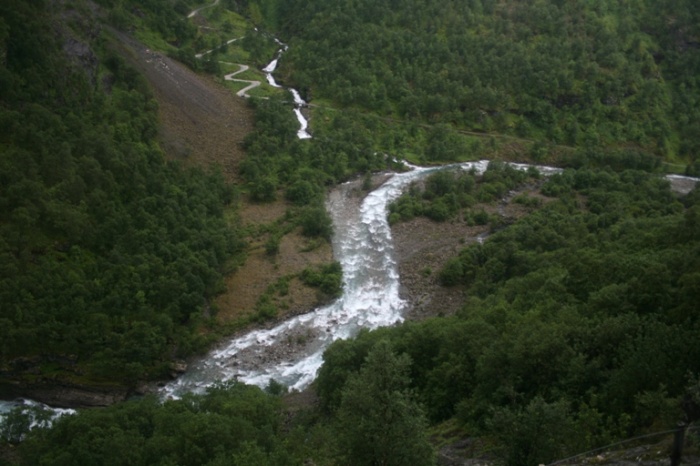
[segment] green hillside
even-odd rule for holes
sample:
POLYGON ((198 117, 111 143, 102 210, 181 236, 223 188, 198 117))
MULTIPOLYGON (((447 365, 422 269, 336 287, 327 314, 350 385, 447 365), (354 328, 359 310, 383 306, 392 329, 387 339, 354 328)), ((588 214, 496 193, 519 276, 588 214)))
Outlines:
POLYGON ((235 195, 216 172, 186 170, 166 161, 155 140, 158 129, 155 103, 144 80, 116 54, 87 10, 65 10, 48 2, 3 2, 0 11, 0 121, 0 369, 7 379, 32 383, 53 377, 92 382, 101 380, 129 383, 166 373, 172 356, 186 356, 203 345, 194 331, 209 298, 218 290, 226 262, 240 247, 240 240, 223 219, 223 208, 235 195))
POLYGON ((655 1, 593 2, 579 1, 413 0, 398 3, 388 0, 292 1, 280 3, 280 28, 293 45, 284 63, 289 79, 316 99, 327 99, 343 107, 360 108, 388 116, 430 123, 446 123, 461 129, 509 134, 571 146, 631 147, 670 159, 695 160, 700 149, 697 76, 700 72, 700 7, 693 1, 655 1))
MULTIPOLYGON (((274 381, 264 390, 233 382, 165 403, 149 396, 60 419, 53 428, 28 431, 30 417, 15 411, 0 428, 0 464, 324 465, 543 464, 606 445, 675 428, 680 420, 693 425, 686 443, 687 463, 697 462, 700 407, 700 191, 679 195, 659 173, 670 169, 700 176, 700 3, 693 0, 511 0, 223 0, 213 3, 170 0, 18 1, 0 2, 0 381, 6 385, 68 383, 93 387, 116 383, 126 387, 166 376, 172 360, 202 352, 211 341, 202 324, 213 325, 210 303, 245 248, 244 235, 259 236, 269 260, 282 261, 281 239, 295 228, 318 244, 333 235, 324 204, 326 190, 351 178, 369 190, 375 171, 401 168, 393 156, 427 164, 494 158, 485 174, 439 172, 414 185, 389 208, 389 223, 422 222, 464 229, 439 270, 421 269, 421 274, 453 293, 459 310, 451 316, 427 299, 430 317, 336 342, 326 351, 317 381, 305 393, 290 393, 274 381), (299 140, 288 98, 272 88, 258 89, 250 102, 257 118, 233 185, 216 170, 187 169, 165 158, 158 142, 157 105, 144 79, 116 52, 110 26, 216 79, 235 61, 252 65, 245 78, 258 79, 279 38, 289 45, 275 77, 298 88, 309 102, 311 140, 299 140), (283 203, 284 218, 255 232, 239 231, 233 219, 239 199, 261 206, 283 203), (548 178, 507 167, 503 159, 555 163, 567 169, 548 178), (465 238, 473 226, 483 227, 488 239, 465 238), (208 4, 201 18, 187 19, 188 11, 208 4), (515 218, 499 213, 512 203, 521 213, 515 218)), ((300 278, 331 296, 338 293, 341 271, 334 265, 307 270, 300 278)), ((633 450, 625 460, 667 462, 671 441, 668 435, 655 442, 649 458, 633 450)), ((261 316, 277 312, 267 295, 261 316)), ((617 465, 602 455, 592 461, 617 465)))

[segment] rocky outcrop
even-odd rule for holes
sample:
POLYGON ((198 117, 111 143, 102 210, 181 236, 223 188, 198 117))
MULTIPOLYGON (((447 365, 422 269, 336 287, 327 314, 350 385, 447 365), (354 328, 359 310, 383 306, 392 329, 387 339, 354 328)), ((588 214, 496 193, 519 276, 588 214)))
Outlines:
POLYGON ((95 388, 61 385, 48 386, 42 386, 34 387, 24 392, 31 398, 54 407, 71 408, 103 407, 108 406, 126 399, 128 395, 127 389, 123 387, 115 387, 95 388))
POLYGON ((105 407, 124 400, 129 396, 130 392, 126 387, 117 385, 105 386, 81 386, 69 383, 44 381, 36 384, 28 384, 22 383, 6 385, 2 388, 3 398, 9 399, 14 398, 28 398, 58 408, 73 408, 71 409, 98 407, 105 407))
POLYGON ((85 8, 76 10, 71 3, 64 0, 54 0, 51 5, 56 11, 58 20, 54 24, 56 34, 61 38, 63 53, 73 64, 76 68, 85 73, 92 85, 96 84, 99 71, 99 59, 93 49, 95 43, 100 35, 101 29, 98 19, 98 7, 90 2, 86 3, 85 8))

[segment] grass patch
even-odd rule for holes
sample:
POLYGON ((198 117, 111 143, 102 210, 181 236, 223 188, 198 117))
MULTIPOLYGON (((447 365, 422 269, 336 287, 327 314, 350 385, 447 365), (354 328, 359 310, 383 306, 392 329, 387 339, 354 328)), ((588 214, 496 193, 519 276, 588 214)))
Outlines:
POLYGON ((678 174, 682 175, 685 174, 686 165, 678 163, 664 162, 662 164, 662 169, 664 173, 674 174, 678 174))
POLYGON ((138 40, 151 49, 166 53, 176 51, 176 48, 166 42, 160 34, 152 30, 146 28, 141 25, 138 25, 134 34, 138 40))
POLYGON ((445 445, 453 443, 461 439, 468 437, 468 432, 453 418, 433 426, 429 430, 429 434, 433 442, 433 444, 437 449, 445 445))

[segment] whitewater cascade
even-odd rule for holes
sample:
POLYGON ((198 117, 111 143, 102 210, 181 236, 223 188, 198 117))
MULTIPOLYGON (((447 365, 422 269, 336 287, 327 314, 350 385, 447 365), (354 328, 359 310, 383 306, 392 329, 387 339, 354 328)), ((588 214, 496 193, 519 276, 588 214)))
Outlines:
MULTIPOLYGON (((388 205, 397 198, 410 183, 439 170, 453 169, 472 170, 482 174, 490 162, 483 161, 429 168, 410 166, 411 171, 392 175, 384 184, 359 201, 359 189, 348 183, 339 186, 330 193, 327 204, 334 226, 333 248, 335 257, 343 267, 343 295, 332 304, 289 319, 270 328, 252 331, 234 338, 191 364, 187 372, 161 389, 161 396, 176 398, 188 392, 201 393, 216 383, 233 379, 263 387, 272 379, 294 390, 304 389, 313 381, 322 363, 322 352, 335 340, 352 337, 363 328, 372 329, 401 322, 407 305, 399 296, 399 277, 387 215, 388 205)), ((691 190, 699 180, 695 178, 672 175, 665 177, 674 184, 681 181, 682 187, 674 186, 674 190, 682 193, 691 190)), ((34 404, 29 400, 10 401, 0 401, 0 419, 13 407, 34 404)), ((534 166, 541 174, 548 175, 563 171, 554 167, 534 166)), ((524 164, 510 164, 524 171, 532 166, 524 164)), ((58 414, 67 414, 71 410, 57 410, 58 414)))
MULTIPOLYGON (((357 189, 346 183, 331 192, 327 204, 334 226, 333 251, 343 270, 343 294, 337 301, 306 314, 294 317, 271 328, 252 331, 211 352, 208 356, 192 364, 186 373, 162 389, 164 397, 177 397, 187 392, 202 392, 213 383, 234 379, 264 388, 272 379, 294 390, 302 390, 313 381, 322 363, 322 352, 335 340, 352 337, 363 328, 372 329, 401 322, 406 304, 399 296, 399 277, 387 215, 388 204, 399 197, 404 187, 416 180, 438 170, 451 169, 475 170, 478 174, 486 170, 489 161, 480 161, 442 167, 427 168, 413 167, 411 171, 392 175, 382 186, 368 194, 358 206, 357 189)), ((561 171, 555 168, 539 167, 544 174, 561 171)), ((513 165, 520 169, 528 169, 528 165, 513 165)))
POLYGON ((29 419, 29 428, 32 429, 39 427, 50 427, 54 421, 63 416, 75 414, 76 410, 63 408, 54 408, 38 402, 24 398, 20 398, 10 401, 0 400, 0 423, 3 423, 8 415, 13 409, 20 408, 23 414, 28 415, 29 419))
MULTIPOLYGON (((309 139, 313 136, 307 131, 308 123, 300 109, 308 105, 301 97, 298 91, 292 88, 288 88, 293 97, 294 108, 294 112, 300 125, 300 129, 296 132, 299 139, 309 139)), ((288 48, 288 46, 277 39, 274 40, 282 47, 277 52, 274 59, 262 69, 269 84, 273 87, 282 88, 275 80, 272 74, 276 70, 280 57, 288 48)))

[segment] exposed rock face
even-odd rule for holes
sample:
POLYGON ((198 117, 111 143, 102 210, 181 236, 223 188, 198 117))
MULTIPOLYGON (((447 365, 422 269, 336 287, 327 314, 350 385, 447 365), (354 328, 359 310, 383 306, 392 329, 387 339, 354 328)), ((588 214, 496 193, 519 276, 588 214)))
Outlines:
POLYGON ((17 397, 26 397, 54 407, 78 409, 79 408, 102 407, 108 406, 126 399, 130 392, 125 387, 113 386, 98 387, 76 386, 66 384, 45 382, 47 383, 28 386, 16 385, 7 389, 10 395, 17 397))
POLYGON ((183 361, 179 360, 175 361, 173 361, 170 365, 170 375, 173 379, 187 371, 187 363, 183 361))
POLYGON ((67 37, 64 43, 63 48, 64 53, 74 61, 86 74, 92 85, 96 84, 98 69, 98 58, 88 44, 73 37, 67 37))
POLYGON ((91 46, 100 35, 101 29, 97 20, 98 10, 97 6, 88 1, 86 9, 78 11, 64 0, 54 0, 51 7, 56 8, 58 21, 54 25, 56 32, 61 38, 64 54, 74 63, 76 67, 84 72, 92 85, 96 84, 98 75, 99 61, 91 46))
POLYGON ((112 391, 93 391, 85 388, 71 387, 48 387, 44 389, 38 388, 32 397, 52 406, 71 408, 100 407, 108 406, 126 399, 127 395, 127 391, 125 389, 112 391))

